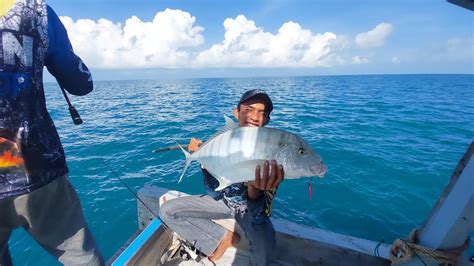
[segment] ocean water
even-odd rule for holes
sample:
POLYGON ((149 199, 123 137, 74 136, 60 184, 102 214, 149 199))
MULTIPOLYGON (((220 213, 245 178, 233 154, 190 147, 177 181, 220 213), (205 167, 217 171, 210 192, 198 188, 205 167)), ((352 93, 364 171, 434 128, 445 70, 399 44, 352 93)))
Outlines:
MULTIPOLYGON (((184 163, 184 155, 178 150, 153 155, 152 149, 188 142, 191 137, 208 138, 224 124, 223 115, 232 115, 232 110, 243 92, 248 89, 259 88, 265 89, 273 100, 275 106, 269 126, 295 132, 305 139, 323 158, 329 168, 325 179, 314 179, 313 200, 309 199, 308 180, 286 180, 279 188, 274 206, 274 216, 306 225, 363 238, 391 243, 394 239, 408 235, 412 229, 421 225, 447 184, 454 168, 474 137, 474 75, 370 75, 366 76, 340 76, 202 79, 167 81, 118 81, 96 82, 94 92, 84 97, 71 97, 85 123, 79 126, 73 125, 58 86, 52 83, 45 86, 48 108, 55 122, 65 149, 70 170, 70 178, 80 197, 87 221, 105 258, 109 258, 137 229, 136 199, 110 171, 114 170, 135 192, 147 183, 194 194, 204 192, 198 164, 193 162, 181 184, 176 183, 184 163)), ((21 229, 14 232, 10 240, 11 252, 16 265, 54 265, 55 261, 21 229)))

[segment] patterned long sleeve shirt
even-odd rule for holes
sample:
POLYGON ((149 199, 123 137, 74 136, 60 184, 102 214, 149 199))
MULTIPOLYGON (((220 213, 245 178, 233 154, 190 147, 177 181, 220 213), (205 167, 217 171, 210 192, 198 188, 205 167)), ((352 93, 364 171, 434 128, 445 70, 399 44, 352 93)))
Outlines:
POLYGON ((0 95, 0 199, 26 194, 47 184, 56 178, 63 176, 68 172, 64 151, 54 124, 47 111, 42 78, 44 65, 57 80, 60 85, 72 94, 83 95, 92 91, 93 85, 90 73, 79 57, 74 53, 65 28, 54 11, 41 0, 17 0, 11 9, 0 18, 0 95))

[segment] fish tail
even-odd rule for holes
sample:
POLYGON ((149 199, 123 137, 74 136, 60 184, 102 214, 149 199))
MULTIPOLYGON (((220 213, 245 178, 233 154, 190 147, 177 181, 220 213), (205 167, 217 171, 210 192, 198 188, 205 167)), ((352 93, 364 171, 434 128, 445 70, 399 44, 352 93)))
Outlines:
POLYGON ((226 181, 220 180, 218 178, 219 184, 217 188, 215 188, 215 191, 219 191, 225 188, 231 184, 228 182, 224 182, 226 181))
POLYGON ((185 165, 181 175, 179 179, 178 183, 180 183, 182 179, 183 178, 186 171, 192 160, 191 156, 193 156, 188 152, 179 144, 178 145, 180 149, 181 149, 184 154, 186 158, 185 165))

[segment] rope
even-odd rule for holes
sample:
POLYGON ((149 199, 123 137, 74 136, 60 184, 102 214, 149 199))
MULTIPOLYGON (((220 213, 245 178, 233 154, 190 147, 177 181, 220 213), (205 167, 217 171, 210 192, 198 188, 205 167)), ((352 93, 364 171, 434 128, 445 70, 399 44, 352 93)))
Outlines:
POLYGON ((415 256, 421 255, 427 257, 431 258, 437 262, 442 265, 454 265, 458 257, 462 254, 464 250, 468 248, 471 240, 467 238, 464 244, 460 247, 447 250, 438 250, 422 246, 417 244, 417 236, 418 230, 414 228, 407 239, 396 239, 393 244, 390 250, 390 259, 393 264, 397 264, 406 262, 410 260, 415 256))

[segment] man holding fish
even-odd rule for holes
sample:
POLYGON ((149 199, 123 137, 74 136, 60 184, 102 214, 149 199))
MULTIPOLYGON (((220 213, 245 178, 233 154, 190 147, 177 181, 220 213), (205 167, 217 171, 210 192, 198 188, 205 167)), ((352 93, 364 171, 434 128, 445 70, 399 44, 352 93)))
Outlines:
POLYGON ((200 140, 192 138, 188 148, 191 154, 183 150, 186 156, 186 165, 181 176, 180 181, 187 167, 192 160, 197 160, 202 166, 205 186, 209 195, 183 197, 165 202, 160 209, 160 217, 169 228, 191 243, 212 261, 220 260, 227 248, 238 245, 241 237, 235 230, 229 230, 213 221, 233 218, 242 230, 249 245, 251 265, 267 265, 275 245, 275 231, 269 218, 271 214, 271 204, 277 188, 284 178, 298 178, 304 176, 323 176, 327 169, 321 160, 302 139, 288 132, 264 127, 269 123, 273 104, 268 95, 262 90, 251 90, 244 93, 234 111, 234 115, 238 120, 237 126, 228 117, 226 125, 218 134, 203 144, 200 140))

